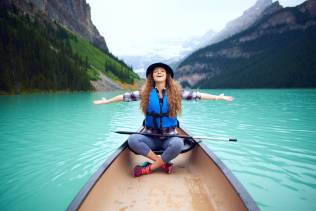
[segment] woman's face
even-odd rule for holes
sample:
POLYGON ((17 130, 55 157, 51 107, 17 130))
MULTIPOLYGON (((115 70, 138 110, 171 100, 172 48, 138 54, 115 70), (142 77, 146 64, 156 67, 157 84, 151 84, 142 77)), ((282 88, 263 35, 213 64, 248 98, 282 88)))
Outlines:
POLYGON ((156 67, 153 71, 153 78, 155 82, 159 82, 166 81, 167 74, 165 69, 161 67, 156 67))

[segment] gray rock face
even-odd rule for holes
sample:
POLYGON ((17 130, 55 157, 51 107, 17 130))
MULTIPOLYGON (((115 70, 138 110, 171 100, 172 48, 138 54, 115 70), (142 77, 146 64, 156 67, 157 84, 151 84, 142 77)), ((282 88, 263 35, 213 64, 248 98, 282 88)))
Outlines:
POLYGON ((87 4, 85 0, 23 0, 33 4, 36 8, 44 13, 51 19, 63 25, 67 28, 79 34, 100 48, 108 52, 108 48, 104 39, 100 34, 97 29, 94 25, 91 20, 91 12, 89 4, 87 4))
POLYGON ((100 73, 100 79, 96 81, 91 81, 91 85, 93 86, 96 91, 110 91, 114 90, 121 89, 121 87, 106 76, 104 74, 100 73))

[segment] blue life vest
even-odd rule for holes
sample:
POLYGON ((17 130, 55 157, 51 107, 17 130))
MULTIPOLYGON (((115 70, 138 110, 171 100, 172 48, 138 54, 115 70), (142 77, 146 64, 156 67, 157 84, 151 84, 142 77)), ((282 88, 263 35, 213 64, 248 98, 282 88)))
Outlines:
POLYGON ((151 128, 160 129, 172 127, 176 127, 177 125, 177 119, 175 116, 174 118, 170 117, 169 116, 168 97, 165 91, 166 90, 163 90, 163 94, 162 103, 159 102, 159 95, 158 91, 154 88, 153 88, 150 93, 149 98, 146 115, 145 122, 145 126, 151 128))

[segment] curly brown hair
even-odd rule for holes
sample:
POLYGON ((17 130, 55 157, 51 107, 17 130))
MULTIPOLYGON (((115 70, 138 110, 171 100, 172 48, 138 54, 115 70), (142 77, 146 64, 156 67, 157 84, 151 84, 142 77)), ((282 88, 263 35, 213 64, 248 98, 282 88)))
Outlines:
MULTIPOLYGON (((181 114, 182 110, 181 95, 181 91, 182 89, 180 84, 176 81, 172 79, 169 73, 167 73, 166 82, 166 89, 168 98, 169 114, 170 117, 176 117, 176 116, 181 114)), ((154 88, 155 87, 155 83, 153 77, 153 73, 149 74, 145 84, 142 88, 141 92, 141 96, 140 107, 143 113, 146 114, 149 98, 150 93, 153 87, 154 88)))

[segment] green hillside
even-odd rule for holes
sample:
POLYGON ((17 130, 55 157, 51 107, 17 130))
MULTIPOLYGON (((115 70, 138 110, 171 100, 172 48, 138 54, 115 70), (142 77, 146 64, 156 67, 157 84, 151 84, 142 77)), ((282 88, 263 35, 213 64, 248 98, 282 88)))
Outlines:
POLYGON ((119 60, 111 54, 96 47, 83 38, 78 36, 46 18, 39 15, 28 16, 24 14, 13 5, 8 6, 0 3, 0 90, 1 93, 17 93, 23 91, 48 90, 91 90, 90 80, 98 80, 100 70, 108 76, 121 84, 133 84, 135 79, 139 79, 138 75, 131 70, 124 62, 119 60))
MULTIPOLYGON (((111 53, 105 52, 101 49, 97 48, 85 39, 79 36, 69 36, 68 39, 70 44, 72 48, 80 57, 88 60, 89 64, 88 73, 92 80, 98 79, 98 72, 101 70, 105 74, 111 78, 119 81, 131 84, 134 82, 134 79, 139 79, 139 77, 136 73, 132 71, 131 67, 128 67, 125 63, 114 56, 111 53)), ((68 33, 73 34, 69 30, 68 33)))

